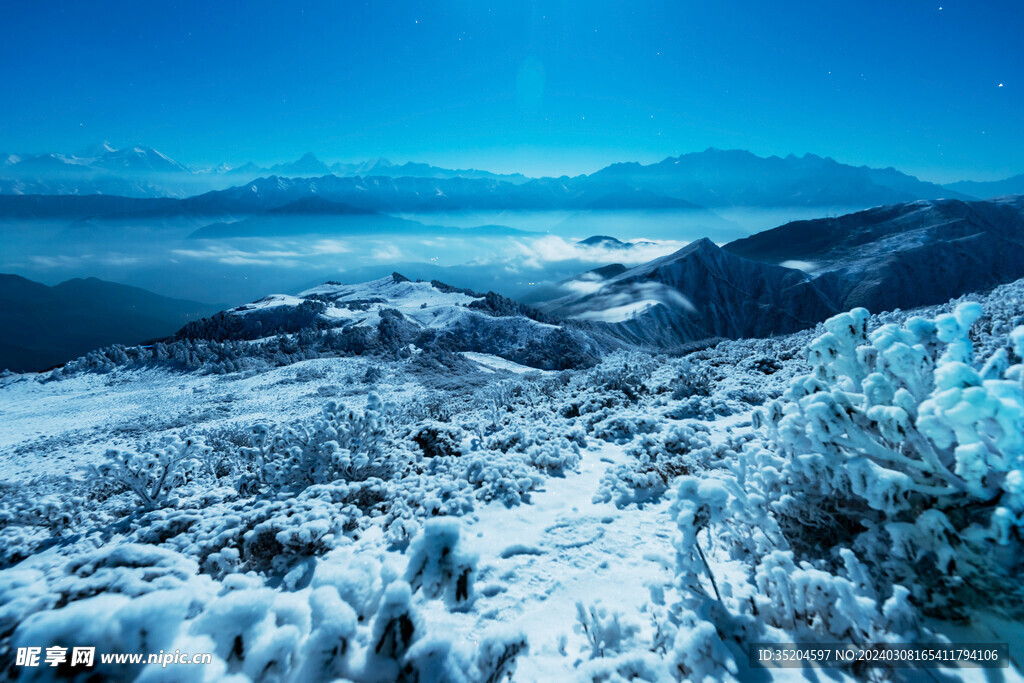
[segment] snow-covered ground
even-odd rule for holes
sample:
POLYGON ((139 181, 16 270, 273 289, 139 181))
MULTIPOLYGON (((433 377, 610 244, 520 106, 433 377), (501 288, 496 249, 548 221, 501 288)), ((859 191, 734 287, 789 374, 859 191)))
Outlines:
MULTIPOLYGON (((41 681, 76 669, 18 666, 17 648, 94 645, 102 652, 211 652, 214 662, 203 667, 99 664, 99 677, 154 680, 588 680, 1020 680, 1020 602, 1013 574, 1022 518, 1015 485, 1022 465, 1024 332, 1012 332, 1021 314, 1020 284, 983 299, 989 314, 946 306, 924 311, 935 327, 892 313, 867 321, 869 336, 857 312, 789 338, 727 342, 680 359, 616 352, 591 369, 543 373, 495 355, 471 352, 447 358, 447 370, 422 362, 421 352, 310 359, 280 367, 208 375, 154 362, 58 375, 0 377, 0 660, 7 676, 41 681), (989 677, 984 669, 760 669, 746 661, 749 643, 938 642, 1008 642, 1013 663, 989 677), (956 421, 961 447, 981 428, 993 458, 973 460, 937 435, 942 421, 956 421), (938 458, 901 469, 910 439, 930 439, 938 458), (947 480, 967 482, 959 498, 944 498, 932 481, 948 465, 947 480), (915 357, 926 374, 900 386, 900 375, 915 357), (846 401, 843 417, 812 406, 846 401), (947 388, 953 362, 963 387, 947 388), (930 423, 902 417, 910 411, 935 417, 930 423), (905 431, 895 440, 886 419, 905 431)), ((384 279, 409 291, 369 293, 426 324, 472 298, 435 301, 438 292, 384 279)), ((361 305, 373 297, 331 286, 316 294, 361 305)), ((268 300, 255 306, 299 306, 300 302, 268 300)))

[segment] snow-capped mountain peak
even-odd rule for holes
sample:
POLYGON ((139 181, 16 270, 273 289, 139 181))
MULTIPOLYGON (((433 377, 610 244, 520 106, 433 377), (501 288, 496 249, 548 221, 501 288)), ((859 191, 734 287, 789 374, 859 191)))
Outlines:
POLYGON ((93 161, 92 164, 96 167, 113 170, 147 173, 182 173, 191 174, 190 170, 157 150, 145 147, 136 146, 134 147, 107 151, 93 161))

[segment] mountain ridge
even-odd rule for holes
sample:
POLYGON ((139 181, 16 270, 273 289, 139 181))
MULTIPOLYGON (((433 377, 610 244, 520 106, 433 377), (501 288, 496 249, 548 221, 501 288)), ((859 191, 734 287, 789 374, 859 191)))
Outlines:
MULTIPOLYGON (((385 159, 327 164, 310 151, 298 159, 265 167, 250 163, 234 168, 191 169, 150 148, 135 147, 118 150, 106 144, 85 152, 96 157, 65 156, 60 154, 6 155, 0 167, 0 194, 120 194, 125 196, 193 198, 212 191, 232 189, 275 178, 302 179, 347 178, 381 186, 381 179, 479 182, 478 193, 493 182, 519 187, 533 184, 533 189, 509 197, 561 190, 582 198, 576 208, 684 208, 688 207, 869 206, 920 199, 971 198, 956 184, 940 186, 890 168, 856 167, 813 154, 761 157, 746 150, 710 149, 674 156, 646 166, 637 162, 616 162, 589 175, 531 178, 521 174, 499 174, 476 169, 446 169, 419 162, 395 164, 385 159), (239 186, 237 179, 250 179, 239 186)), ((544 204, 535 199, 531 208, 544 204)))
POLYGON ((16 371, 39 371, 73 359, 94 349, 116 343, 135 344, 170 334, 188 321, 216 311, 219 306, 161 296, 140 288, 92 278, 75 278, 50 286, 13 274, 0 274, 0 305, 4 310, 6 330, 0 342, 0 368, 16 371))

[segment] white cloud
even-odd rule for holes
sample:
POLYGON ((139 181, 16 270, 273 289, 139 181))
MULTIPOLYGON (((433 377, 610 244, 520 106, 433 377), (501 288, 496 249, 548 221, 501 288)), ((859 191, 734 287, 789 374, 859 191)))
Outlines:
POLYGON ((98 255, 89 254, 72 255, 36 255, 28 258, 36 266, 44 268, 74 268, 88 263, 106 266, 121 266, 132 265, 142 262, 142 258, 114 252, 98 255))
POLYGON ((263 266, 296 267, 304 265, 302 261, 296 260, 307 254, 298 251, 278 249, 269 249, 249 251, 220 245, 211 245, 202 249, 177 249, 171 251, 176 255, 198 260, 208 260, 227 265, 256 265, 263 266))
POLYGON ((372 258, 382 261, 395 261, 403 259, 403 252, 397 247, 393 245, 386 245, 374 249, 371 253, 372 258))
POLYGON ((688 298, 677 290, 662 283, 654 282, 635 282, 633 283, 617 283, 600 289, 575 305, 568 313, 569 317, 576 319, 609 322, 621 322, 641 313, 654 306, 660 305, 693 313, 697 310, 688 298))
POLYGON ((799 260, 788 260, 780 263, 781 266, 799 270, 806 272, 811 272, 817 267, 815 263, 799 260))
POLYGON ((350 247, 344 241, 332 239, 323 239, 316 242, 312 245, 312 254, 334 254, 347 253, 351 251, 350 247))
POLYGON ((674 252, 685 246, 686 242, 671 240, 639 240, 629 243, 629 248, 616 248, 603 245, 586 245, 569 241, 555 235, 550 235, 531 240, 514 240, 512 244, 527 266, 540 268, 543 263, 576 260, 587 263, 604 264, 612 263, 635 264, 643 263, 674 252))

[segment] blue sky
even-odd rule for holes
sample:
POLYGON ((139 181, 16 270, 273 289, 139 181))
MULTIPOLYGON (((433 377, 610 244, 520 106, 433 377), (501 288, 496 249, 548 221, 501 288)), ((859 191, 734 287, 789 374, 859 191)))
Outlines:
POLYGON ((932 180, 992 179, 1024 172, 1024 58, 1020 38, 1024 6, 1019 0, 775 1, 684 0, 623 2, 438 0, 433 2, 249 2, 8 2, 0 28, 0 152, 73 151, 99 141, 152 146, 187 164, 270 162, 294 158, 309 150, 330 161, 383 157, 452 166, 551 174, 587 172, 617 160, 651 161, 709 147, 749 149, 759 154, 817 153, 855 164, 894 166, 932 180))

